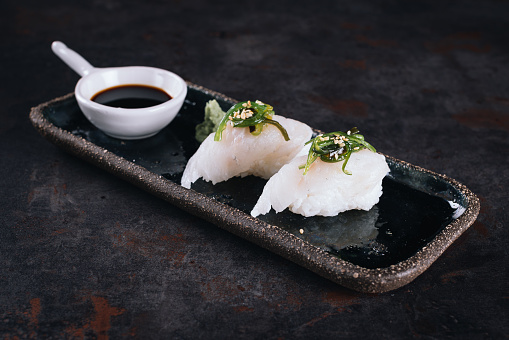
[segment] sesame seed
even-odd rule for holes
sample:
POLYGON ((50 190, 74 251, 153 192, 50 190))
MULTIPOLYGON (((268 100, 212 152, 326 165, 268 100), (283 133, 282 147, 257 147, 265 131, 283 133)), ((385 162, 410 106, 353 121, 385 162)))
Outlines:
POLYGON ((301 227, 301 229, 299 229, 299 233, 302 234, 304 233, 304 231, 301 227))

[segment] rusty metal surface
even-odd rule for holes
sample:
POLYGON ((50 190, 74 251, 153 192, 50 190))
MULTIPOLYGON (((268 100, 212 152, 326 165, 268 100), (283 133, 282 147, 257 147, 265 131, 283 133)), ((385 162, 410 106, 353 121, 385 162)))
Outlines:
POLYGON ((509 26, 507 1, 406 2, 402 1, 311 2, 252 4, 237 1, 213 5, 205 1, 173 2, 98 1, 76 6, 63 1, 7 1, 3 2, 0 14, 2 75, 0 121, 0 335, 4 338, 320 338, 503 338, 509 332, 507 296, 507 205, 509 132, 509 26), (27 119, 31 107, 71 91, 79 77, 52 54, 49 44, 58 38, 83 55, 95 66, 146 65, 170 69, 193 82, 237 98, 256 97, 272 103, 283 113, 321 130, 359 126, 381 152, 446 175, 467 185, 482 200, 479 219, 423 274, 407 286, 386 294, 362 294, 347 290, 269 252, 182 211, 89 164, 67 154, 41 138, 27 119))

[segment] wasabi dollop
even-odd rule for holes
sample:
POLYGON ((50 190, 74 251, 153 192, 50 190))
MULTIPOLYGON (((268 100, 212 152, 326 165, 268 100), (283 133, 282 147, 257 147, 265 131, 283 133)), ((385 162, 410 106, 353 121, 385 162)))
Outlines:
POLYGON ((207 102, 205 106, 205 110, 204 121, 196 126, 196 130, 195 137, 200 143, 204 141, 209 134, 215 132, 222 120, 226 113, 222 110, 218 102, 214 99, 207 102))

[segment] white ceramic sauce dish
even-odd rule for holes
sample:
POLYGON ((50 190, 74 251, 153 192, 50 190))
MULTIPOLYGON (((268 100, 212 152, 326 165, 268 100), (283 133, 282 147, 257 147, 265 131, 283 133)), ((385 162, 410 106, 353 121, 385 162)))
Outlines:
POLYGON ((78 82, 75 88, 75 96, 80 108, 88 120, 95 126, 106 134, 114 138, 130 140, 147 138, 155 135, 173 120, 182 106, 187 93, 187 84, 180 76, 169 71, 157 68, 141 66, 95 68, 82 57, 61 42, 55 41, 52 45, 53 52, 82 77, 78 82), (99 93, 108 89, 126 85, 137 85, 154 87, 163 91, 171 97, 171 99, 157 105, 140 108, 129 108, 113 107, 97 103, 91 99, 99 93))

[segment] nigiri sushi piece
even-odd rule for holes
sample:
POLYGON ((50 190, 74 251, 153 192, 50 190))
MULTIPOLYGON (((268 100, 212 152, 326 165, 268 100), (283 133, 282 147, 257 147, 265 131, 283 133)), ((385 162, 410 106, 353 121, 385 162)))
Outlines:
POLYGON ((274 112, 271 106, 258 101, 254 102, 248 101, 234 105, 226 114, 217 131, 206 138, 188 162, 182 176, 181 185, 187 188, 191 188, 191 184, 200 178, 215 184, 237 176, 243 177, 248 175, 252 175, 268 179, 293 158, 303 148, 305 143, 311 139, 312 131, 308 125, 279 115, 273 118, 274 112))
POLYGON ((317 215, 324 216, 335 216, 342 212, 354 209, 369 210, 378 202, 382 192, 382 180, 390 170, 383 155, 376 153, 374 148, 364 140, 355 127, 346 133, 336 132, 318 136, 312 140, 308 155, 302 153, 280 169, 266 184, 261 195, 251 213, 255 217, 259 215, 268 213, 272 207, 278 213, 287 208, 294 213, 308 217, 317 215))

